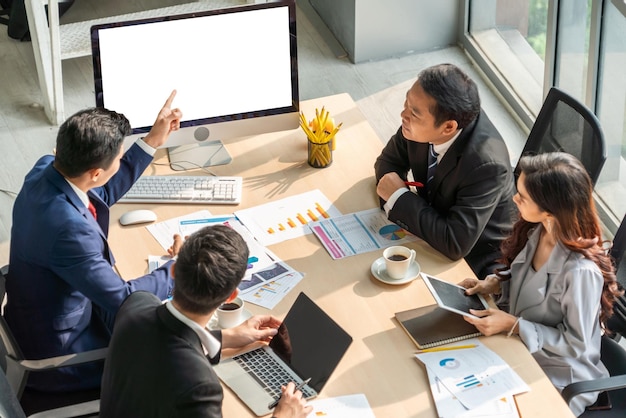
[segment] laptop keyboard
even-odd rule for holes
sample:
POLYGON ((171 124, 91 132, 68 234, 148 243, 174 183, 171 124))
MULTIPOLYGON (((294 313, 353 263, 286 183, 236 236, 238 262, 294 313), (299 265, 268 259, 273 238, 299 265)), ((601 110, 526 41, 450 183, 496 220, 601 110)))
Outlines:
MULTIPOLYGON (((281 386, 285 385, 294 380, 296 384, 301 383, 301 380, 295 381, 290 373, 266 351, 262 349, 258 349, 233 357, 233 359, 242 366, 244 370, 252 376, 264 389, 271 397, 278 398, 281 394, 281 386)), ((315 396, 315 392, 311 390, 307 385, 301 390, 305 398, 309 398, 315 396)))

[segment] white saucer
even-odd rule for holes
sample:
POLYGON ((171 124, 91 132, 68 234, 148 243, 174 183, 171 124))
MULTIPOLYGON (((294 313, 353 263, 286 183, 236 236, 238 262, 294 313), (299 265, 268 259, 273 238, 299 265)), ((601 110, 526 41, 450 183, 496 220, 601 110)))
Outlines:
POLYGON ((380 281, 387 284, 394 285, 398 285, 405 284, 414 280, 417 278, 420 272, 420 268, 419 264, 415 261, 412 262, 404 278, 400 279, 394 279, 388 276, 385 263, 384 257, 380 257, 373 262, 371 266, 371 272, 374 277, 380 281))
MULTIPOLYGON (((207 324, 208 329, 213 330, 218 330, 222 329, 218 324, 218 320, 217 315, 215 312, 207 324)), ((246 320, 250 318, 252 315, 245 307, 242 313, 242 318, 241 322, 238 325, 242 323, 246 320)))

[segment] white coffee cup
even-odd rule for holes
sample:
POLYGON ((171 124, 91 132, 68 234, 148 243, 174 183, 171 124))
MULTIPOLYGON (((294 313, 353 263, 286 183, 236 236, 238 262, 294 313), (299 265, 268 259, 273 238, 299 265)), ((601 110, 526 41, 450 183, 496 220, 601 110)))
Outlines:
POLYGON ((217 314, 218 324, 220 328, 230 328, 238 325, 243 322, 244 302, 239 296, 231 301, 223 304, 219 306, 217 310, 217 314))
POLYGON ((403 246, 391 246, 384 250, 383 255, 385 262, 387 275, 392 279, 401 279, 405 277, 410 266, 414 262, 416 254, 414 250, 403 246))

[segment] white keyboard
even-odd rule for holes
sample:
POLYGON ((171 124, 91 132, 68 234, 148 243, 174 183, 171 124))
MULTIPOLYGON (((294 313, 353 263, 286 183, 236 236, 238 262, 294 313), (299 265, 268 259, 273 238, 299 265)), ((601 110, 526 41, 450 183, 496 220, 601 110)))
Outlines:
POLYGON ((225 176, 142 176, 137 181, 119 202, 124 203, 178 203, 201 204, 240 204, 242 195, 242 178, 225 176))

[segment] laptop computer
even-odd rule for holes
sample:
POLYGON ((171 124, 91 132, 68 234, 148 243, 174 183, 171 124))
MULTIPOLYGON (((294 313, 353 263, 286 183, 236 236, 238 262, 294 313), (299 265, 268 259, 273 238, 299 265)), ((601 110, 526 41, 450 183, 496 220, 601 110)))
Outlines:
POLYGON ((221 361, 214 369, 221 380, 227 386, 258 416, 266 415, 271 412, 269 405, 281 395, 280 387, 292 381, 298 384, 310 378, 310 382, 301 389, 307 400, 318 395, 352 342, 352 337, 346 332, 304 293, 300 293, 284 319, 275 337, 271 340, 270 344, 221 361))

